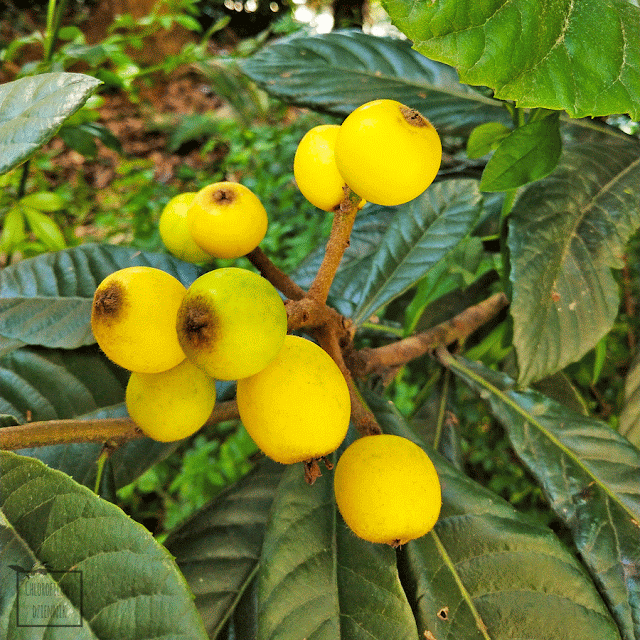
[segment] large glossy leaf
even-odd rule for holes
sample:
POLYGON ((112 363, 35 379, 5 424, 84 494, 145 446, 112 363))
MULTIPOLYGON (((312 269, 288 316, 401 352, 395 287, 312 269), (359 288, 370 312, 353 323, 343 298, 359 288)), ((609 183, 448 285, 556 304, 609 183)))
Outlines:
POLYGON ((605 141, 597 135, 592 141, 566 147, 557 170, 545 179, 529 186, 518 200, 510 217, 508 243, 512 268, 510 276, 513 284, 511 311, 514 322, 514 339, 520 372, 519 383, 523 386, 558 371, 590 350, 611 327, 618 310, 618 290, 610 269, 622 267, 621 259, 627 240, 640 224, 640 147, 637 143, 610 139, 605 141))
POLYGON ((568 0, 533 2, 529 0, 443 0, 417 3, 410 0, 384 0, 383 4, 394 22, 413 42, 416 49, 428 57, 451 65, 457 69, 463 82, 491 87, 498 98, 515 101, 520 107, 543 107, 566 111, 574 117, 629 113, 637 120, 640 116, 640 13, 638 6, 624 0, 584 0, 579 3, 568 0))
MULTIPOLYGON (((39 574, 18 573, 3 562, 0 569, 3 578, 0 584, 0 632, 3 638, 26 638, 25 628, 35 634, 28 637, 66 638, 137 639, 163 637, 205 639, 207 635, 193 603, 192 596, 172 557, 156 542, 148 531, 133 521, 117 507, 100 499, 88 489, 77 484, 63 473, 48 468, 38 461, 7 452, 0 452, 0 558, 19 561, 16 565, 30 572, 38 563, 49 568, 44 580, 58 591, 55 604, 61 604, 69 618, 82 626, 70 629, 50 627, 45 637, 32 627, 18 627, 18 610, 22 601, 21 616, 25 615, 25 602, 38 605, 33 589, 27 588, 27 581, 43 579, 39 574)), ((56 622, 54 618, 46 617, 43 622, 56 622)))
POLYGON ((95 289, 102 279, 114 271, 128 266, 143 265, 152 266, 166 271, 188 286, 202 271, 199 267, 179 260, 165 254, 145 252, 127 247, 88 244, 66 250, 45 254, 19 262, 0 271, 0 355, 25 344, 59 348, 71 349, 94 343, 90 324, 91 306, 95 289))
POLYGON ((570 530, 577 548, 595 580, 621 630, 623 639, 630 640, 640 637, 640 451, 605 423, 574 412, 535 391, 514 391, 514 380, 480 365, 449 357, 449 366, 485 399, 498 419, 502 422, 516 452, 540 483, 548 497, 552 508, 570 530))
POLYGON ((510 122, 507 112, 495 101, 470 87, 460 84, 456 72, 452 68, 428 59, 413 50, 407 41, 364 34, 359 31, 339 31, 328 34, 308 37, 300 36, 282 39, 264 48, 241 65, 242 70, 265 90, 289 102, 344 117, 358 106, 373 99, 386 98, 395 99, 421 111, 441 132, 460 133, 469 131, 475 126, 487 121, 510 122))
POLYGON ((640 446, 640 357, 636 356, 630 367, 625 381, 624 400, 624 404, 623 409, 620 415, 620 432, 639 448, 640 446))
POLYGON ((168 537, 165 545, 175 558, 195 596, 195 604, 203 619, 210 638, 217 638, 255 576, 269 513, 275 492, 285 467, 264 458, 250 474, 215 498, 210 504, 202 508, 168 537))
POLYGON ((23 78, 0 85, 0 173, 5 173, 24 161, 53 136, 64 121, 81 107, 101 82, 89 76, 77 73, 49 73, 23 78))
MULTIPOLYGON (((526 638, 532 640, 582 640, 619 638, 617 628, 592 581, 582 566, 551 530, 521 514, 505 501, 459 472, 441 456, 426 448, 436 467, 441 481, 443 502, 440 517, 433 531, 420 539, 408 543, 401 551, 401 578, 418 620, 420 633, 427 639, 454 638, 458 640, 505 640, 513 638, 526 638)), ((393 405, 368 396, 375 414, 384 431, 412 439, 422 446, 393 405)))
POLYGON ((301 464, 288 468, 278 489, 263 547, 258 585, 259 640, 289 640, 295 636, 309 640, 372 640, 417 640, 415 621, 399 581, 392 547, 363 542, 348 531, 337 513, 333 494, 332 473, 327 471, 312 487, 305 483, 301 464))
POLYGON ((478 220, 481 212, 481 197, 476 180, 446 180, 433 184, 419 197, 405 205, 395 208, 395 213, 371 261, 370 272, 360 295, 357 309, 353 318, 356 323, 362 323, 383 306, 418 282, 432 267, 457 246, 462 239, 469 234, 478 220))
MULTIPOLYGON (((14 351, 0 359, 0 413, 13 417, 17 423, 75 418, 80 420, 125 417, 124 395, 129 373, 107 360, 95 345, 75 350, 21 349, 14 351)), ((98 443, 76 443, 23 449, 18 452, 39 459, 51 467, 65 472, 82 484, 93 487, 96 473, 96 463, 103 446, 98 443)), ((126 485, 176 448, 176 443, 160 443, 145 438, 127 443, 112 454, 107 472, 112 475, 115 488, 126 485)))

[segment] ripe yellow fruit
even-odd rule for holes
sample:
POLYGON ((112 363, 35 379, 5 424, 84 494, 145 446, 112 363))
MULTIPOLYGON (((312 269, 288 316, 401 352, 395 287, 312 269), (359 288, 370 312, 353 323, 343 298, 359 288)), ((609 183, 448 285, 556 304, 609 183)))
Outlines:
POLYGON ((267 367, 255 375, 237 382, 237 399, 239 412, 242 422, 257 445, 265 454, 277 462, 288 464, 321 458, 331 453, 342 443, 347 432, 350 416, 350 399, 348 387, 341 371, 332 359, 321 347, 301 337, 287 335, 279 354, 267 367))
POLYGON ((342 123, 335 142, 335 158, 337 167, 344 180, 355 193, 372 203, 389 206, 405 203, 420 195, 433 181, 440 167, 442 154, 440 137, 430 122, 417 111, 393 100, 381 99, 367 103, 354 110, 342 123))
POLYGON ((339 125, 320 125, 308 130, 299 143, 295 153, 293 166, 294 176, 298 187, 306 199, 321 210, 329 212, 337 210, 345 195, 345 181, 338 171, 335 160, 334 153, 335 142, 339 129, 339 125))
POLYGON ((214 408, 216 397, 215 381, 186 358, 182 363, 164 372, 150 374, 133 372, 130 377, 126 389, 126 405, 130 416, 146 435, 157 441, 168 442, 182 439, 191 435, 203 426, 214 408))
POLYGON ((156 373, 170 369, 186 358, 177 339, 175 325, 178 309, 186 292, 185 286, 173 276, 159 269, 146 266, 134 266, 119 270, 109 275, 99 284, 94 295, 91 322, 94 337, 105 354, 118 365, 131 371, 156 373))
POLYGON ((197 245, 190 234, 187 221, 187 212, 197 192, 186 192, 174 196, 166 205, 162 211, 159 221, 159 232, 164 245, 171 254, 187 262, 196 263, 209 262, 212 257, 197 245))
POLYGON ((337 506, 345 522, 356 535, 368 541, 398 546, 424 535, 434 527, 441 509, 441 487, 435 467, 425 452, 417 445, 408 439, 393 435, 383 434, 361 437, 346 448, 337 463, 334 476, 334 489, 337 506))
POLYGON ((217 258, 233 259, 247 254, 258 246, 266 234, 268 223, 267 213, 259 198, 249 189, 241 184, 230 182, 219 182, 208 185, 196 193, 187 213, 189 231, 196 244, 207 253, 217 258))
POLYGON ((276 356, 282 345, 287 331, 287 314, 282 300, 273 285, 258 274, 239 268, 227 267, 211 271, 197 278, 189 287, 177 314, 177 332, 179 342, 188 358, 212 377, 225 380, 234 380, 255 374, 266 366, 276 356))

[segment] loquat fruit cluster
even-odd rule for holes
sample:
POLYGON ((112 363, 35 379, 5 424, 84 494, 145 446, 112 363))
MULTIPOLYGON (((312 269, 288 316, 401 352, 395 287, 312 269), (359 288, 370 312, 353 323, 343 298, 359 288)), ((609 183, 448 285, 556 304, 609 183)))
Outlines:
MULTIPOLYGON (((200 276, 187 288, 169 273, 149 266, 130 266, 110 274, 96 287, 90 320, 96 341, 109 359, 132 372, 126 390, 126 405, 131 418, 147 436, 163 442, 186 438, 204 425, 216 404, 215 380, 236 380, 238 415, 251 437, 266 455, 283 465, 304 462, 308 468, 337 450, 346 438, 351 412, 351 392, 342 371, 328 353, 308 339, 287 333, 287 313, 281 296, 268 280, 249 270, 233 267, 214 268, 200 276)), ((436 130, 420 113, 392 100, 376 100, 358 108, 340 125, 324 125, 311 129, 301 140, 294 159, 294 175, 301 192, 313 204, 324 211, 337 211, 342 205, 359 209, 367 202, 395 206, 419 196, 433 181, 441 163, 441 144, 436 130)), ((337 507, 350 530, 365 540, 398 546, 427 533, 435 524, 441 508, 440 482, 432 462, 421 448, 406 438, 385 434, 363 436, 345 448, 335 467, 334 488, 337 507)), ((266 235, 268 216, 258 197, 241 184, 220 181, 193 193, 180 193, 165 206, 158 227, 167 251, 188 262, 208 262, 213 258, 237 258, 254 250, 266 235)))

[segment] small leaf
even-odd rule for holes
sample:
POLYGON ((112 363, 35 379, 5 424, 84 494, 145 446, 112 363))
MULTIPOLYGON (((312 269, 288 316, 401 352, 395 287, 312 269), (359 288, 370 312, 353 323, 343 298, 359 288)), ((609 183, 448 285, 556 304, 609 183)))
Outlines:
POLYGON ((45 214, 35 209, 29 207, 23 206, 23 210, 28 224, 34 235, 43 243, 45 247, 51 251, 56 251, 65 248, 66 242, 59 226, 50 218, 45 214))
POLYGON ((633 640, 640 635, 640 547, 638 543, 640 531, 640 451, 605 423, 572 411, 535 391, 514 391, 514 380, 481 365, 450 356, 446 362, 454 373, 462 378, 488 402, 493 412, 503 425, 517 454, 542 486, 554 511, 570 530, 577 549, 590 571, 620 628, 624 640, 633 640))
POLYGON ((528 0, 514 0, 510 2, 493 2, 473 0, 444 0, 416 3, 412 0, 384 0, 383 4, 395 25, 413 41, 415 48, 424 55, 457 68, 462 82, 491 87, 497 98, 514 101, 521 108, 543 107, 556 110, 566 110, 573 118, 626 113, 636 120, 640 118, 640 11, 636 2, 625 1, 603 2, 599 0, 583 0, 579 7, 573 2, 539 3, 528 0), (593 55, 596 43, 598 55, 593 55))
POLYGON ((49 73, 20 79, 0 85, 0 173, 7 172, 26 160, 39 148, 51 139, 64 120, 79 109, 101 82, 89 76, 76 73, 49 73))
POLYGON ((495 150, 503 139, 510 134, 512 130, 503 124, 498 122, 490 122, 479 125, 472 130, 467 142, 467 156, 471 159, 477 159, 495 150))
POLYGON ((422 112, 441 133, 464 133, 479 124, 492 120, 510 124, 509 114, 500 104, 482 93, 460 83, 456 73, 452 68, 429 59, 412 50, 409 42, 398 39, 377 37, 353 30, 335 32, 310 37, 297 35, 279 40, 265 47, 241 64, 242 71, 268 92, 288 102, 345 117, 355 108, 371 100, 385 98, 397 100, 422 112))
POLYGON ((2 235, 0 237, 0 251, 11 253, 26 237, 24 216, 20 206, 13 206, 7 213, 3 221, 2 235))
POLYGON ((274 495, 284 468, 264 458, 247 476, 220 494, 176 530, 171 533, 164 544, 174 556, 195 596, 195 604, 204 621, 209 637, 215 638, 234 611, 239 600, 255 576, 268 518, 274 495))
POLYGON ((546 178, 526 188, 515 204, 509 219, 508 245, 511 260, 512 302, 510 309, 514 322, 514 344, 518 356, 519 383, 523 386, 554 373, 582 357, 609 331, 618 312, 619 294, 611 270, 622 266, 621 257, 628 239, 640 225, 640 147, 637 142, 597 137, 567 147, 557 169, 546 178))
POLYGON ((446 180, 433 184, 420 196, 411 202, 393 209, 396 213, 372 258, 370 274, 365 284, 353 319, 358 324, 364 322, 379 309, 415 284, 471 231, 481 214, 481 197, 476 180, 446 180))
POLYGON ((63 126, 58 133, 60 137, 68 147, 87 158, 94 158, 97 153, 97 145, 93 135, 83 126, 75 125, 67 127, 63 126))
MULTIPOLYGON (((7 452, 0 452, 0 555, 4 557, 15 548, 20 548, 20 563, 27 563, 29 571, 38 561, 51 569, 46 576, 58 583, 66 609, 92 634, 83 633, 82 637, 117 638, 174 637, 206 640, 207 636, 184 579, 169 553, 155 541, 150 533, 132 520, 117 507, 103 500, 62 473, 48 468, 38 461, 7 452)), ((16 578, 2 581, 0 588, 0 632, 3 637, 13 637, 17 624, 19 600, 26 597, 27 590, 17 590, 16 578)))
POLYGON ((543 178, 553 171, 558 163, 562 148, 559 125, 559 112, 539 120, 534 121, 516 129, 502 140, 483 171, 480 187, 482 191, 491 192, 512 190, 543 178))
POLYGON ((65 205, 65 200, 58 194, 51 192, 41 191, 23 197, 19 202, 24 206, 44 212, 54 212, 63 209, 65 205))

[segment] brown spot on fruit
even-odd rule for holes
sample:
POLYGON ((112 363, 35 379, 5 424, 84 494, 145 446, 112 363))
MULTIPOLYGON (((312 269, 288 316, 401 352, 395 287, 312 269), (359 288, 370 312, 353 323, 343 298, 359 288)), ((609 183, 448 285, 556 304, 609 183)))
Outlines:
POLYGON ((400 109, 402 115, 406 122, 410 125, 419 128, 428 127, 432 127, 432 126, 428 119, 423 116, 420 112, 415 109, 410 108, 403 105, 400 109))
POLYGON ((96 290, 93 302, 92 313, 94 321, 110 322, 114 320, 118 317, 125 305, 126 293, 120 282, 112 281, 104 287, 96 290))
POLYGON ((177 319, 177 329, 179 342, 183 350, 195 351, 205 349, 213 343, 216 333, 216 318, 211 306, 200 296, 195 296, 185 300, 178 310, 177 319))
POLYGON ((211 197, 213 201, 216 205, 229 205, 233 203, 237 198, 237 193, 233 189, 226 187, 222 187, 212 192, 211 197))

